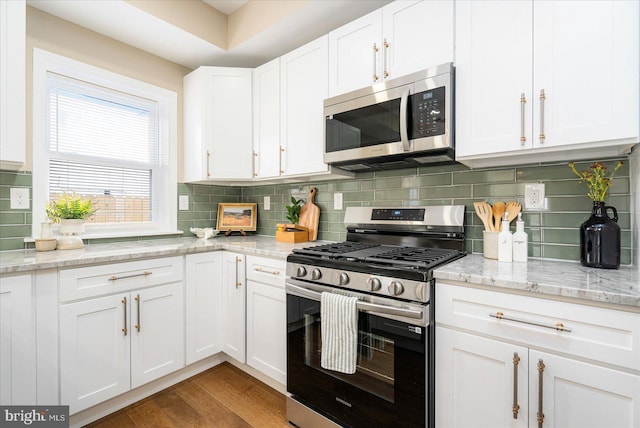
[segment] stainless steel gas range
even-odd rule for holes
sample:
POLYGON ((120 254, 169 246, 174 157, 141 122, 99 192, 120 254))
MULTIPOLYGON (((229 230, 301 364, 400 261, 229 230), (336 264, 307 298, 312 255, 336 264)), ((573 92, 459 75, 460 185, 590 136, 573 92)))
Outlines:
POLYGON ((360 427, 433 427, 434 381, 434 311, 430 301, 434 291, 433 268, 464 256, 464 205, 398 208, 348 207, 345 214, 347 241, 295 250, 287 257, 287 389, 290 395, 287 400, 287 415, 290 423, 301 428, 331 426, 360 427), (343 294, 357 298, 357 356, 355 373, 349 374, 322 368, 322 334, 321 301, 322 293, 343 294))

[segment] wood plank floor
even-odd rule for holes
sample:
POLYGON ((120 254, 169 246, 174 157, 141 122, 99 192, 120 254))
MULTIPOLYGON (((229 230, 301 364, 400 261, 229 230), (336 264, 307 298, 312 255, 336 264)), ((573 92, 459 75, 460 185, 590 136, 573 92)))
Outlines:
POLYGON ((289 427, 286 417, 285 399, 283 395, 229 363, 225 362, 219 365, 103 418, 88 425, 92 428, 161 427, 193 427, 242 428, 246 427, 275 428, 289 427))

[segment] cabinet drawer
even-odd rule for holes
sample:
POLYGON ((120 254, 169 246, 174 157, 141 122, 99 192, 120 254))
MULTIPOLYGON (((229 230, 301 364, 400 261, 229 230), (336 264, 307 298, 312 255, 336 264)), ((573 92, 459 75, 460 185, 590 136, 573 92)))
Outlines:
POLYGON ((179 281, 183 280, 183 257, 170 257, 129 262, 109 264, 88 267, 59 270, 60 301, 63 302, 93 297, 179 281))
POLYGON ((531 297, 464 287, 438 282, 436 289, 436 321, 438 325, 447 325, 521 344, 534 348, 548 349, 558 353, 563 353, 632 369, 640 371, 640 314, 531 297), (560 324, 571 331, 561 331, 556 327, 560 324))
POLYGON ((286 276, 286 261, 282 260, 251 256, 247 256, 247 270, 246 274, 248 280, 252 280, 284 288, 286 276))

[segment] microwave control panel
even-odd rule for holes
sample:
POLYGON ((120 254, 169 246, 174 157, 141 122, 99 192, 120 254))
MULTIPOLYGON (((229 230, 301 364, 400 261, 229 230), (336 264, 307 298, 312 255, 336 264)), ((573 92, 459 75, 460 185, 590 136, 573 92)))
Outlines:
POLYGON ((411 121, 409 125, 410 134, 409 138, 413 139, 436 136, 445 134, 446 113, 445 96, 445 87, 439 87, 437 88, 428 90, 411 95, 409 105, 412 111, 410 115, 411 121))

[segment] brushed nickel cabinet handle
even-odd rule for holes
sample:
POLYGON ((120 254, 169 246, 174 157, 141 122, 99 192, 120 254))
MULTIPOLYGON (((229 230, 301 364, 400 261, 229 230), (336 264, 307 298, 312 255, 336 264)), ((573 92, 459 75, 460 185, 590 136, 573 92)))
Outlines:
POLYGON ((147 276, 152 274, 152 272, 147 271, 143 271, 145 272, 140 273, 122 276, 114 276, 116 275, 111 276, 108 280, 110 281, 114 281, 119 280, 131 278, 143 276, 147 276))
POLYGON ((518 403, 518 367, 520 360, 518 353, 514 352, 513 359, 514 382, 513 383, 513 405, 512 407, 513 419, 518 419, 518 415, 520 407, 518 403))
POLYGON ((505 320, 537 326, 545 328, 553 329, 558 331, 571 332, 572 330, 564 326, 563 322, 556 322, 554 325, 541 323, 534 321, 526 320, 508 316, 505 316, 503 312, 498 311, 494 314, 490 312, 489 317, 500 319, 498 320, 505 320))
POLYGON ((525 108, 526 100, 525 93, 523 93, 522 92, 520 101, 521 103, 521 138, 520 136, 521 145, 524 145, 526 141, 525 120, 525 108))
POLYGON ((542 145, 545 141, 546 135, 545 137, 544 116, 544 106, 546 98, 545 91, 546 90, 542 89, 540 91, 540 142, 542 145))
POLYGON ((390 77, 389 76, 387 59, 389 46, 390 46, 386 38, 384 38, 384 44, 383 42, 384 52, 384 68, 383 72, 384 78, 390 77))
POLYGON ((126 295, 121 301, 121 302, 124 306, 124 326, 122 329, 123 334, 124 332, 124 336, 127 336, 128 331, 127 326, 127 300, 126 295))
POLYGON ((141 329, 140 316, 140 295, 138 294, 135 298, 137 306, 137 323, 135 326, 135 327, 138 333, 141 329))
POLYGON ((379 50, 376 43, 374 43, 373 46, 373 82, 377 82, 379 79, 379 77, 377 73, 377 54, 379 50))
POLYGON ((207 150, 206 156, 207 154, 206 163, 206 169, 207 177, 209 177, 211 176, 210 171, 210 158, 211 154, 209 150, 207 150))
POLYGON ((539 359, 537 366, 538 374, 538 383, 539 381, 538 390, 538 409, 537 416, 538 428, 542 428, 544 423, 543 402, 543 375, 545 367, 542 359, 539 359))

